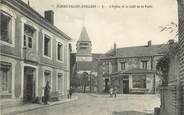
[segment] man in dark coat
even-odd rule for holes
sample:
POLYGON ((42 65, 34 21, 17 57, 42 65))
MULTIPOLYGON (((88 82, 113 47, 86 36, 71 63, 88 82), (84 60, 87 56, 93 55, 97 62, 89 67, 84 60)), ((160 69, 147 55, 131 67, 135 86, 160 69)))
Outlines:
POLYGON ((117 87, 115 87, 113 93, 114 91, 114 96, 116 99, 117 93, 117 87))
POLYGON ((50 88, 51 90, 49 83, 49 82, 48 80, 44 89, 44 104, 48 104, 48 102, 50 94, 50 88))
POLYGON ((72 97, 73 89, 71 87, 68 92, 68 98, 71 99, 72 97))

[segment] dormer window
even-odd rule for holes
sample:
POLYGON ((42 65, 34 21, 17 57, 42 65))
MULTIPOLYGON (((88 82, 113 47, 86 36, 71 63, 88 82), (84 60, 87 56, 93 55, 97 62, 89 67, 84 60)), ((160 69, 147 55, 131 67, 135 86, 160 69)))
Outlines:
POLYGON ((147 69, 147 65, 148 61, 142 61, 142 69, 148 70, 147 69))
POLYGON ((33 47, 33 41, 35 30, 34 28, 26 24, 24 26, 24 47, 31 48, 33 47))

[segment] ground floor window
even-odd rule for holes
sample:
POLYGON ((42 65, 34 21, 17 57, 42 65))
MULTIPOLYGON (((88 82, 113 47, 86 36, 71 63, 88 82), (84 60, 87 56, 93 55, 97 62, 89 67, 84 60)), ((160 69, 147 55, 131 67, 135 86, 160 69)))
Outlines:
POLYGON ((11 67, 8 63, 8 65, 4 64, 0 64, 0 83, 1 87, 0 88, 0 92, 4 92, 11 93, 11 78, 10 71, 11 67))
POLYGON ((133 88, 146 88, 146 76, 142 75, 137 75, 133 76, 133 88))
POLYGON ((62 88, 63 82, 63 74, 62 73, 58 73, 58 91, 61 92, 62 92, 63 88, 62 90, 63 86, 62 88))

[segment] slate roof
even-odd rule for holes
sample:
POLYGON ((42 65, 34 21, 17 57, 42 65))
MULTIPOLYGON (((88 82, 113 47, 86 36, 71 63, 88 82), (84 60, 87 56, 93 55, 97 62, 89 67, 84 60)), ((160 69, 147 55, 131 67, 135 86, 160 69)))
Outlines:
POLYGON ((86 29, 85 26, 82 28, 82 30, 78 41, 88 42, 91 41, 89 37, 86 29))
POLYGON ((117 50, 117 54, 115 55, 119 56, 124 57, 129 57, 144 56, 149 56, 158 55, 160 50, 162 49, 162 45, 153 45, 149 47, 147 46, 140 46, 134 47, 122 48, 118 48, 117 50))
POLYGON ((116 54, 114 50, 115 49, 112 49, 106 53, 107 54, 103 57, 101 58, 111 58, 115 57, 113 58, 118 57, 134 57, 149 56, 161 55, 166 52, 167 52, 169 45, 167 44, 161 44, 159 45, 154 45, 147 47, 149 46, 139 46, 131 47, 117 48, 116 50, 116 54))

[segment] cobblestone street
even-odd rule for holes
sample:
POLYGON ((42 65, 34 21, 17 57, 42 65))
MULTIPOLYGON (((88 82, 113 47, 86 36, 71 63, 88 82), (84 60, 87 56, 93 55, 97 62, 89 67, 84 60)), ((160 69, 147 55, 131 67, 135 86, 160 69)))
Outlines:
POLYGON ((75 94, 75 96, 78 96, 78 100, 62 104, 58 105, 51 106, 44 108, 26 112, 18 114, 19 115, 150 115, 152 112, 153 114, 154 107, 159 107, 160 103, 159 96, 157 95, 120 95, 116 98, 111 98, 108 96, 97 95, 87 94, 75 94))

